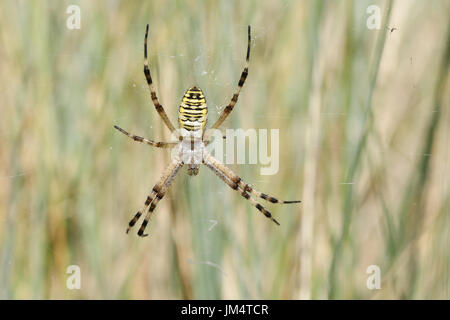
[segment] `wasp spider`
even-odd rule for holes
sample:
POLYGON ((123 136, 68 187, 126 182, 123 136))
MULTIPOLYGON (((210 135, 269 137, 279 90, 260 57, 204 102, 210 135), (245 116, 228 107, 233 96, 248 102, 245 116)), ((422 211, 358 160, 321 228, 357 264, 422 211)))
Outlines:
MULTIPOLYGON (((147 24, 144 43, 144 72, 150 92, 152 101, 158 113, 171 132, 177 136, 179 141, 175 142, 157 142, 132 134, 117 126, 113 126, 119 131, 136 141, 160 148, 176 148, 169 165, 146 199, 143 206, 130 221, 127 232, 133 227, 142 215, 149 208, 138 232, 139 236, 148 236, 144 232, 151 216, 158 203, 164 196, 179 170, 186 164, 189 175, 197 175, 201 163, 210 169, 223 181, 234 190, 238 192, 268 218, 278 225, 280 224, 272 217, 271 213, 253 199, 250 195, 261 198, 272 203, 297 203, 301 201, 286 201, 280 200, 254 189, 231 170, 211 155, 205 148, 210 141, 209 135, 204 133, 207 120, 207 109, 205 97, 201 89, 195 86, 188 89, 184 95, 179 108, 178 117, 179 129, 175 129, 158 99, 154 87, 150 71, 148 66, 147 51, 148 26, 147 24)), ((231 112, 237 102, 239 94, 247 77, 251 42, 250 27, 248 25, 248 43, 245 66, 240 78, 237 89, 230 102, 225 108, 210 129, 215 129, 219 127, 231 112)))

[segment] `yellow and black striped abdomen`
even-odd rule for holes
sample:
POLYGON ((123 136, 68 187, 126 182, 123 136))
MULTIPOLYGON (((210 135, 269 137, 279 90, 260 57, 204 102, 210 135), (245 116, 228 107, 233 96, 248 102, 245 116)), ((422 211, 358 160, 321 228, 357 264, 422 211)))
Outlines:
POLYGON ((178 119, 180 127, 185 129, 191 131, 203 130, 206 124, 207 118, 207 110, 206 101, 202 91, 200 88, 194 86, 188 89, 184 95, 181 104, 179 108, 179 115, 178 119))

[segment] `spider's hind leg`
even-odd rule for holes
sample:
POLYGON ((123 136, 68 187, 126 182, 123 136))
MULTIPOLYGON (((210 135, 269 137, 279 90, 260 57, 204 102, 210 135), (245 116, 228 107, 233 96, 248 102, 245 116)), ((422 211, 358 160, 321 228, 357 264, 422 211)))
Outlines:
POLYGON ((299 203, 302 201, 300 200, 280 200, 270 195, 261 192, 255 189, 250 185, 246 183, 237 175, 233 171, 213 157, 209 154, 205 154, 205 156, 211 164, 218 168, 228 179, 235 183, 244 191, 272 203, 286 204, 299 203))
POLYGON ((150 206, 149 212, 147 214, 139 230, 138 234, 141 236, 146 236, 143 233, 145 228, 148 223, 150 216, 151 212, 156 208, 156 204, 161 200, 179 169, 184 165, 181 161, 174 160, 166 169, 163 175, 153 188, 152 191, 145 201, 144 205, 135 215, 129 222, 128 227, 126 231, 128 233, 130 229, 134 226, 142 215, 148 206, 150 206))
POLYGON ((235 179, 239 179, 239 184, 245 191, 250 193, 269 202, 273 203, 286 204, 299 203, 302 201, 300 200, 280 200, 274 197, 256 190, 250 185, 244 182, 236 175, 234 177, 235 179))
POLYGON ((252 198, 250 196, 247 192, 239 188, 239 185, 231 180, 221 171, 213 164, 207 159, 204 159, 204 164, 209 168, 223 181, 234 190, 240 192, 241 196, 245 198, 247 200, 256 208, 268 218, 274 222, 275 224, 280 225, 278 221, 273 217, 271 213, 260 204, 258 203, 252 198))
POLYGON ((155 209, 158 203, 164 196, 171 184, 176 175, 181 167, 183 166, 183 162, 174 160, 171 164, 167 169, 161 180, 164 180, 164 183, 158 184, 153 189, 156 195, 152 200, 150 204, 150 207, 138 231, 138 236, 144 237, 149 234, 144 234, 145 229, 150 219, 151 215, 155 209))

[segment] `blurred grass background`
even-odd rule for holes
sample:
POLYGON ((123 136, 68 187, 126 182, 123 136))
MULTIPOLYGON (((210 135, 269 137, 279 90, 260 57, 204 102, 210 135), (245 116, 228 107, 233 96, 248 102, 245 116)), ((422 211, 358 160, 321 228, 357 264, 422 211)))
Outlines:
POLYGON ((449 298, 450 249, 449 126, 450 1, 423 1, 147 1, 11 1, 0 1, 0 297, 4 299, 130 299, 242 299, 358 299, 449 298), (153 140, 167 140, 170 135, 153 108, 143 73, 143 40, 146 23, 150 23, 150 64, 158 95, 173 122, 184 90, 195 83, 205 91, 212 122, 231 97, 244 64, 247 24, 252 25, 252 47, 249 76, 238 103, 224 127, 280 129, 280 171, 274 176, 260 176, 258 165, 232 166, 243 178, 263 191, 283 199, 303 199, 302 205, 278 206, 264 203, 282 224, 277 228, 204 167, 198 176, 190 179, 182 169, 149 225, 150 238, 141 239, 124 231, 129 220, 143 202, 169 160, 169 152, 132 142, 112 128, 114 124, 153 140), (70 30, 66 27, 67 5, 76 4, 81 8, 81 30, 70 30), (368 30, 366 8, 373 3, 381 8, 382 21, 381 30, 368 30), (66 289, 67 266, 78 265, 81 269, 81 290, 66 289), (368 290, 366 268, 372 264, 381 267, 381 290, 368 290))

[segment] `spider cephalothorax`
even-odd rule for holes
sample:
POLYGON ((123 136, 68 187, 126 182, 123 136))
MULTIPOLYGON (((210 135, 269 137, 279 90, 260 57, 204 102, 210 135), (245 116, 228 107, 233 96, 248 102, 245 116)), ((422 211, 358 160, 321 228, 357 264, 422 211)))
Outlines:
MULTIPOLYGON (((254 189, 246 183, 230 169, 212 156, 205 147, 209 142, 209 134, 204 134, 207 120, 207 109, 205 97, 201 89, 196 86, 189 88, 184 95, 180 104, 178 117, 179 129, 175 129, 158 99, 154 89, 150 71, 148 67, 147 50, 148 26, 147 24, 144 43, 144 72, 149 88, 152 101, 158 113, 171 132, 179 138, 177 142, 157 142, 131 134, 117 126, 113 126, 118 130, 136 141, 148 144, 155 147, 164 148, 173 148, 172 160, 159 181, 153 188, 142 207, 129 222, 127 233, 136 223, 149 206, 148 212, 138 232, 138 236, 147 236, 144 232, 150 218, 158 203, 164 196, 177 173, 182 166, 186 164, 189 175, 197 175, 200 165, 203 164, 214 172, 217 176, 234 190, 238 191, 241 195, 268 218, 277 224, 279 224, 265 208, 254 200, 251 195, 261 198, 272 203, 297 203, 301 201, 282 201, 254 189)), ((246 64, 240 78, 237 89, 230 102, 224 109, 216 121, 210 129, 217 129, 223 122, 233 109, 238 99, 240 91, 247 77, 251 38, 250 33, 250 26, 248 26, 248 42, 246 60, 246 64)))

